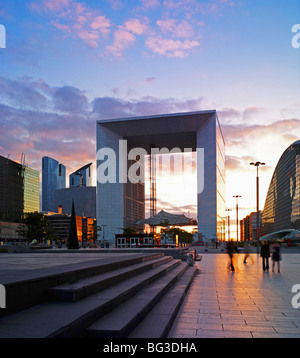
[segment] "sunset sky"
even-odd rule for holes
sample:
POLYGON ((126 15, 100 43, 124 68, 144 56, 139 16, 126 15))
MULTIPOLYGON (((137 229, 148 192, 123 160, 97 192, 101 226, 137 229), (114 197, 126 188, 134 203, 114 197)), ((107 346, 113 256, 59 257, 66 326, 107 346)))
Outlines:
MULTIPOLYGON (((68 174, 91 161, 96 162, 96 123, 97 119, 216 109, 225 139, 227 168, 226 175, 226 207, 231 209, 233 236, 235 228, 235 199, 231 196, 239 194, 240 219, 256 209, 255 192, 256 169, 248 164, 252 161, 265 161, 267 166, 260 168, 260 206, 262 210, 271 177, 281 154, 293 142, 300 139, 300 48, 292 48, 293 24, 300 24, 300 0, 126 0, 0 0, 0 23, 6 28, 6 48, 0 48, 0 155, 20 162, 22 151, 29 166, 40 171, 42 155, 51 156, 66 165, 68 174)), ((196 218, 196 194, 195 179, 190 179, 189 185, 178 187, 158 183, 158 209, 183 213, 196 218)))

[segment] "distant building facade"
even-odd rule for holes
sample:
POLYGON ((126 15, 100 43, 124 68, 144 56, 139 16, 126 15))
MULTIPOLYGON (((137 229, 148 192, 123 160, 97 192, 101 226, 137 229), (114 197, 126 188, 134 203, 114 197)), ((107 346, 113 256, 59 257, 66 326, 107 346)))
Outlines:
POLYGON ((28 167, 25 167, 24 170, 24 210, 23 208, 24 213, 31 212, 40 211, 40 201, 39 197, 40 189, 39 172, 28 167))
POLYGON ((49 211, 55 211, 53 204, 53 191, 60 189, 64 189, 66 186, 66 167, 55 159, 45 156, 42 159, 42 211, 46 212, 49 211))
POLYGON ((268 191, 264 207, 262 218, 262 234, 265 235, 276 231, 288 229, 300 229, 300 139, 289 146, 283 153, 278 162, 272 177, 268 191))
MULTIPOLYGON (((252 212, 244 218, 245 219, 240 220, 240 240, 242 241, 253 240, 257 240, 257 214, 256 212, 252 212)), ((262 213, 260 210, 259 215, 259 228, 261 224, 261 222, 262 213)))
POLYGON ((96 187, 90 186, 80 186, 76 187, 61 189, 53 191, 53 211, 57 212, 61 211, 62 214, 71 214, 72 210, 72 202, 74 199, 75 211, 76 215, 79 215, 87 217, 96 218, 96 187))
MULTIPOLYGON (((69 237, 70 225, 71 219, 71 215, 61 214, 52 214, 47 216, 48 220, 51 228, 59 240, 68 242, 69 237)), ((78 240, 81 242, 84 241, 88 241, 92 240, 93 236, 93 228, 95 219, 81 216, 76 214, 76 224, 78 240)))
POLYGON ((39 180, 39 172, 21 164, 4 157, 0 155, 0 217, 2 220, 15 221, 19 221, 25 212, 30 212, 39 211, 39 191, 40 187, 39 180))
POLYGON ((69 175, 69 186, 70 188, 82 185, 85 186, 92 186, 92 163, 90 163, 82 167, 73 173, 69 175))

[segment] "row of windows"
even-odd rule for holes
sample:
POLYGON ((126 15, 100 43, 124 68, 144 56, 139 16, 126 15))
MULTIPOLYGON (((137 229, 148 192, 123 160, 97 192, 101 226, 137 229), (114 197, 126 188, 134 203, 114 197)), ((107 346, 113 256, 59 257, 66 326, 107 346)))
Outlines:
POLYGON ((0 216, 3 218, 10 220, 19 220, 24 212, 28 212, 39 211, 39 173, 36 171, 27 167, 22 166, 19 164, 6 158, 0 156, 0 216))
POLYGON ((279 161, 273 175, 268 192, 263 213, 262 224, 263 233, 266 234, 275 231, 291 228, 300 228, 300 143, 296 142, 285 151, 279 161))

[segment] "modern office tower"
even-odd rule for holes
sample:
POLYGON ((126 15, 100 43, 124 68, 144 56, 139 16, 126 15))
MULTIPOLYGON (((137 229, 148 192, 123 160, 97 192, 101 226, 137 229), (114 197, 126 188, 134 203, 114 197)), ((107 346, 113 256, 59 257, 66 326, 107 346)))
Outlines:
POLYGON ((289 146, 283 153, 278 162, 272 177, 268 191, 264 207, 262 218, 262 233, 264 235, 281 230, 290 229, 300 229, 300 139, 289 146))
POLYGON ((23 208, 24 213, 31 212, 40 211, 40 201, 39 197, 40 191, 39 172, 28 167, 25 167, 24 170, 24 210, 23 208))
POLYGON ((69 176, 69 187, 75 187, 80 185, 87 186, 92 186, 92 163, 90 163, 80 168, 69 176))
POLYGON ((23 173, 22 166, 18 163, 4 157, 0 155, 0 214, 1 220, 9 220, 14 221, 20 220, 23 213, 24 198, 23 183, 23 173))
MULTIPOLYGON (((128 223, 134 223, 145 218, 145 190, 143 174, 139 173, 139 181, 130 180, 137 167, 129 161, 135 159, 138 152, 141 157, 151 154, 154 147, 155 153, 164 148, 173 152, 197 151, 197 191, 196 195, 198 202, 198 234, 204 241, 217 238, 221 240, 225 239, 224 225, 225 211, 225 145, 216 110, 138 117, 109 119, 97 121, 97 225, 104 226, 106 239, 113 243, 120 228, 126 227, 128 223)), ((142 172, 142 164, 139 168, 142 172)))
POLYGON ((24 213, 29 212, 39 211, 39 172, 28 167, 23 164, 18 163, 2 156, 0 156, 0 220, 19 221, 24 213))
POLYGON ((66 187, 66 167, 55 159, 45 156, 42 159, 42 211, 45 212, 54 211, 57 209, 53 207, 53 192, 58 189, 62 189, 66 187))
POLYGON ((74 199, 75 212, 77 216, 78 215, 92 218, 96 218, 96 186, 79 186, 76 187, 61 189, 53 191, 53 211, 57 212, 61 211, 62 214, 71 214, 72 210, 72 203, 74 199))

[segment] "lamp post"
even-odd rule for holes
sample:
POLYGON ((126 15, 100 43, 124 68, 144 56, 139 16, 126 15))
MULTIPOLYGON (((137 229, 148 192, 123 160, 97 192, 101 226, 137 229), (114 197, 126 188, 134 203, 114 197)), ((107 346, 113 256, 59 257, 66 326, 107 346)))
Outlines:
MULTIPOLYGON (((228 241, 230 241, 230 215, 228 214, 227 218, 228 222, 227 220, 228 232, 228 241)), ((226 209, 226 211, 232 211, 232 209, 228 209, 230 208, 226 209)))
POLYGON ((239 195, 234 195, 236 196, 232 196, 236 198, 236 218, 237 234, 237 248, 238 246, 238 226, 239 228, 238 221, 238 198, 242 196, 239 195))
POLYGON ((258 169, 260 165, 266 165, 264 164, 266 163, 257 161, 258 162, 251 162, 250 165, 256 166, 257 170, 256 185, 256 231, 257 249, 257 253, 259 253, 259 180, 258 169))
POLYGON ((108 225, 105 224, 100 225, 103 227, 103 244, 104 246, 105 238, 105 227, 108 225))

